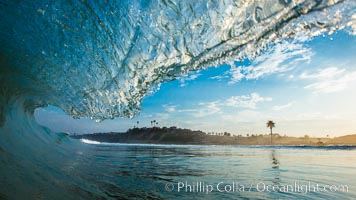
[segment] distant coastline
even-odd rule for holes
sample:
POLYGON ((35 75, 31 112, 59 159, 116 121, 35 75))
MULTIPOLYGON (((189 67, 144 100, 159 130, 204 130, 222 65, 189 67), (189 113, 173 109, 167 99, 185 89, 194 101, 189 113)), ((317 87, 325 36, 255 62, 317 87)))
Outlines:
POLYGON ((200 131, 196 131, 188 129, 184 129, 175 127, 169 127, 171 128, 163 127, 164 128, 156 127, 149 128, 143 127, 145 128, 134 128, 124 132, 120 132, 98 133, 77 135, 73 133, 70 137, 77 139, 86 139, 100 142, 113 143, 121 143, 154 144, 177 144, 200 145, 272 145, 293 146, 297 145, 316 146, 339 145, 356 145, 356 134, 343 136, 332 138, 324 137, 320 138, 310 137, 306 135, 303 137, 282 136, 278 134, 272 134, 272 143, 270 134, 260 135, 248 135, 250 136, 234 135, 226 132, 222 133, 207 133, 200 131))

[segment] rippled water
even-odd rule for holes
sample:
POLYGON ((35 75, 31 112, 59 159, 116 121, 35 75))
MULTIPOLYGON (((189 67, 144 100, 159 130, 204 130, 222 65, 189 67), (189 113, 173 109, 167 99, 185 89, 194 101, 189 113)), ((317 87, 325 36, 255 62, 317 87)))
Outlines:
MULTIPOLYGON (((331 147, 325 148, 290 147, 245 147, 223 146, 190 146, 168 145, 128 145, 118 144, 96 145, 90 144, 92 161, 81 165, 83 171, 89 180, 89 184, 95 185, 97 189, 96 194, 92 193, 92 198, 140 198, 163 199, 171 198, 192 199, 234 199, 238 198, 247 199, 356 199, 356 181, 352 177, 356 172, 356 148, 352 147, 346 148, 342 147, 336 148, 331 147), (280 187, 284 185, 291 185, 295 188, 295 192, 267 191, 267 185, 276 185, 280 187), (241 190, 228 192, 233 183, 241 190), (207 194, 202 188, 211 186, 212 190, 207 194), (192 187, 198 183, 202 185, 193 191, 192 187), (309 191, 303 190, 310 182, 311 186, 309 191), (337 186, 339 190, 334 192, 334 188, 328 189, 333 185, 337 186), (319 184, 320 191, 312 188, 319 184), (324 186, 327 186, 327 191, 324 191, 324 186), (189 184, 191 188, 183 186, 189 184), (342 190, 345 185, 348 189, 342 190), (295 185, 299 186, 298 191, 295 185)), ((78 197, 82 196, 79 191, 78 197)))

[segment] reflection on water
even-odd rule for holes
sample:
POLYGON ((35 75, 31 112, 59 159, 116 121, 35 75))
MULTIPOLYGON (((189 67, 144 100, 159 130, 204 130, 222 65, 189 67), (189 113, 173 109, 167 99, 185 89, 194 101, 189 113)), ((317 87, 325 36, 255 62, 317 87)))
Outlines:
POLYGON ((78 157, 76 169, 81 168, 83 181, 98 190, 94 191, 78 191, 78 195, 96 198, 135 198, 158 199, 176 198, 189 199, 214 199, 218 198, 227 199, 245 198, 264 199, 268 198, 293 199, 307 198, 311 199, 336 198, 356 198, 356 192, 351 188, 356 188, 356 182, 348 177, 356 175, 356 164, 355 160, 356 150, 351 149, 343 150, 308 148, 240 147, 206 146, 167 146, 103 145, 90 145, 91 150, 78 157), (301 192, 271 192, 261 191, 265 185, 292 185, 296 183, 301 184, 306 184, 310 182, 321 185, 346 185, 350 188, 348 192, 318 192, 312 191, 305 194, 301 192), (222 189, 226 186, 246 186, 245 191, 234 192, 218 191, 216 187, 219 183, 222 189), (199 184, 203 186, 211 185, 215 188, 209 193, 199 191, 199 184), (178 193, 178 182, 189 185, 188 189, 183 186, 178 193), (173 191, 167 191, 166 184, 173 185, 173 191), (193 192, 189 188, 194 186, 198 185, 193 192))
POLYGON ((281 182, 280 177, 279 162, 276 155, 276 152, 273 148, 271 151, 271 159, 272 169, 275 169, 272 172, 272 173, 274 176, 274 178, 272 180, 273 185, 280 185, 281 182))
POLYGON ((279 161, 277 160, 275 150, 270 151, 273 153, 271 153, 272 161, 272 168, 277 169, 279 168, 279 161))

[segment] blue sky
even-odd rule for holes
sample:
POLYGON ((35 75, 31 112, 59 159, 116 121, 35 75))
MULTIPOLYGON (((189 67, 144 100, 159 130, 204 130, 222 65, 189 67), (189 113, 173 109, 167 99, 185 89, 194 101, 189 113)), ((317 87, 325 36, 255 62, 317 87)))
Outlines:
POLYGON ((356 95, 354 91, 356 87, 356 37, 341 32, 330 35, 317 37, 312 40, 301 43, 285 41, 275 45, 252 61, 236 62, 210 68, 181 77, 179 80, 163 83, 157 92, 144 98, 142 105, 142 113, 133 119, 124 119, 118 118, 98 123, 89 119, 73 119, 56 107, 38 108, 34 114, 38 122, 56 131, 62 131, 84 133, 118 131, 124 131, 134 126, 140 120, 140 126, 150 126, 150 121, 154 119, 158 121, 160 126, 176 126, 198 130, 220 132, 226 131, 236 134, 265 134, 269 132, 265 125, 267 120, 274 120, 276 124, 275 132, 283 135, 302 136, 306 134, 313 136, 336 136, 348 134, 356 134, 356 95))

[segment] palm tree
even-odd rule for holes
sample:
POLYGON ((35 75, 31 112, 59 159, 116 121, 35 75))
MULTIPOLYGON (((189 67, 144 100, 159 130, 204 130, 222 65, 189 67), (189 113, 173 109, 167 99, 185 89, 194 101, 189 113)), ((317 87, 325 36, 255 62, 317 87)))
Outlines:
POLYGON ((139 121, 135 122, 137 123, 137 128, 139 128, 139 121))
POLYGON ((271 139, 271 145, 272 143, 272 130, 275 126, 275 123, 271 120, 269 120, 266 124, 268 128, 270 128, 271 133, 270 131, 271 139))
POLYGON ((152 123, 153 123, 153 127, 155 127, 156 123, 156 120, 153 120, 152 123))

